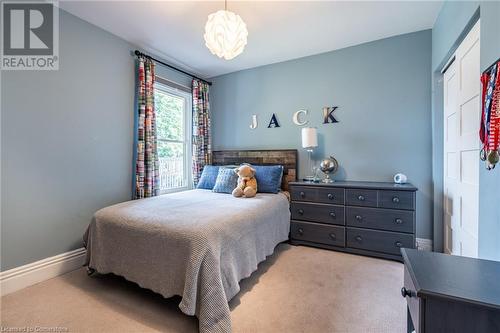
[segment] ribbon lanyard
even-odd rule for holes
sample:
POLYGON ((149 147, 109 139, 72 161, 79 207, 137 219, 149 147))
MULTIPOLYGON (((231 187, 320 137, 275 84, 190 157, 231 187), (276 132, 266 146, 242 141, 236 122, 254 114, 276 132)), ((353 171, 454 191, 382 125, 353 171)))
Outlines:
POLYGON ((482 125, 484 125, 484 130, 482 127, 480 134, 483 145, 483 148, 481 152, 481 159, 486 161, 486 168, 489 170, 493 169, 500 159, 500 156, 498 151, 500 138, 500 80, 499 69, 500 61, 492 67, 488 80, 482 77, 483 89, 487 88, 483 95, 484 100, 482 125), (486 88, 484 85, 487 82, 486 88))

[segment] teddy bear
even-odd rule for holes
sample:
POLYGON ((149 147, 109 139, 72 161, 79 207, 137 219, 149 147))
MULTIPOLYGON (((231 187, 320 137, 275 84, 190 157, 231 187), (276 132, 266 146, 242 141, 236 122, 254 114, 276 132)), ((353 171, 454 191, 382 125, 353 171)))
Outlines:
POLYGON ((255 174, 256 170, 247 164, 243 164, 234 170, 238 177, 238 184, 236 188, 232 192, 233 197, 240 197, 245 196, 246 198, 250 198, 255 196, 257 192, 257 182, 255 178, 255 174))

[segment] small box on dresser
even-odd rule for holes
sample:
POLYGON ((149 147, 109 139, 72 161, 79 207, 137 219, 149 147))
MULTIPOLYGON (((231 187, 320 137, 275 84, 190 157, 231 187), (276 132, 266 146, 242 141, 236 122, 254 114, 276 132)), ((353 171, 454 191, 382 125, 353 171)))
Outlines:
POLYGON ((305 245, 402 261, 400 248, 415 248, 416 212, 416 194, 417 188, 410 184, 400 184, 377 182, 343 181, 329 184, 305 182, 290 182, 291 204, 291 243, 295 245, 305 245))

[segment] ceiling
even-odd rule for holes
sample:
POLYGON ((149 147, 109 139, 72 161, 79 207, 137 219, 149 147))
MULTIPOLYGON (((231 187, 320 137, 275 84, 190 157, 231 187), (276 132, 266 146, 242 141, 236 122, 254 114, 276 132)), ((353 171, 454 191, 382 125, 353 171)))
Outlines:
POLYGON ((129 42, 173 64, 206 78, 240 70, 312 55, 401 34, 432 28, 442 4, 442 1, 240 1, 228 1, 228 9, 240 15, 246 23, 249 32, 248 43, 243 53, 230 61, 217 58, 204 45, 203 33, 208 14, 224 8, 224 1, 60 1, 61 8, 124 39, 129 42))

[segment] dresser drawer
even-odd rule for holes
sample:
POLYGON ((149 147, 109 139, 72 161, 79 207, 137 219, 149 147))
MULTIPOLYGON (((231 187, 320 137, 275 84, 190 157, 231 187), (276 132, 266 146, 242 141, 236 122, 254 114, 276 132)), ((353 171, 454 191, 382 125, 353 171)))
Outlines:
POLYGON ((344 247, 345 245, 345 228, 337 226, 324 225, 306 222, 292 221, 291 224, 291 238, 297 240, 309 241, 312 242, 337 246, 344 247))
POLYGON ((414 195, 412 192, 404 191, 379 191, 379 207, 386 208, 413 210, 415 209, 414 202, 414 195))
POLYGON ((344 205, 344 189, 340 188, 323 188, 311 186, 295 186, 291 188, 291 199, 294 201, 300 201, 313 202, 333 204, 337 204, 344 205))
POLYGON ((377 207, 377 190, 353 189, 346 189, 346 205, 364 206, 377 207))
POLYGON ((316 201, 317 197, 317 190, 315 187, 305 186, 294 186, 290 188, 291 198, 291 200, 296 201, 316 201))
POLYGON ((353 248, 375 251, 391 254, 400 255, 400 250, 402 247, 409 248, 414 248, 414 239, 413 235, 385 231, 371 230, 356 228, 347 228, 347 246, 353 248))
POLYGON ((410 211, 374 208, 356 207, 346 207, 346 225, 361 228, 367 228, 391 231, 412 233, 414 226, 414 212, 410 211))
POLYGON ((410 316, 408 319, 412 320, 413 325, 416 333, 422 332, 421 328, 422 328, 421 322, 420 322, 423 318, 424 311, 423 310, 423 302, 416 294, 416 289, 406 266, 405 264, 404 273, 404 286, 401 292, 403 296, 406 299, 408 311, 410 316))
POLYGON ((317 188, 317 192, 316 194, 317 200, 315 201, 322 203, 334 204, 338 204, 343 205, 344 203, 344 189, 340 188, 317 188))
POLYGON ((297 220, 301 220, 333 224, 344 225, 345 223, 345 215, 343 206, 337 206, 333 205, 292 202, 291 205, 291 211, 292 219, 297 220))

